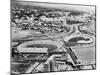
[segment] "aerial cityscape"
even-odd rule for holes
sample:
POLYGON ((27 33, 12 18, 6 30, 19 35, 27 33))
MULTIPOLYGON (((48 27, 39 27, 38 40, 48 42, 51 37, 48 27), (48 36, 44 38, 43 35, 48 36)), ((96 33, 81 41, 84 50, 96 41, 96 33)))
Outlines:
POLYGON ((11 74, 14 75, 19 74, 30 74, 39 73, 58 72, 72 71, 87 70, 92 70, 96 69, 96 23, 96 17, 95 6, 84 5, 80 5, 57 3, 37 2, 31 1, 11 0, 11 74))

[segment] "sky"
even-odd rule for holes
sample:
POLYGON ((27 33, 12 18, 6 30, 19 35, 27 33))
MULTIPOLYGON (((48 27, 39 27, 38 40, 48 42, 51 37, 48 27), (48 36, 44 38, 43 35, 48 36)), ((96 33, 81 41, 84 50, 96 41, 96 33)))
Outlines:
MULTIPOLYGON (((95 6, 83 5, 78 5, 70 4, 66 4, 62 3, 64 4, 58 3, 59 4, 55 3, 51 3, 43 2, 39 2, 33 1, 33 2, 30 0, 31 1, 27 0, 29 1, 25 0, 20 0, 19 2, 24 5, 38 6, 42 7, 53 8, 61 9, 68 10, 75 10, 89 12, 95 12, 95 6)), ((19 0, 17 0, 17 1, 18 1, 19 0)))

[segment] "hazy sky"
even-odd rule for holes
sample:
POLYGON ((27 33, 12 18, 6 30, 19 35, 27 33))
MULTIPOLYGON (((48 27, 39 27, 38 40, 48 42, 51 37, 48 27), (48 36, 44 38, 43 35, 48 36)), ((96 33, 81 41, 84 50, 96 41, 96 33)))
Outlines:
POLYGON ((56 8, 60 9, 71 10, 69 9, 73 10, 77 10, 91 12, 95 12, 95 6, 86 6, 78 5, 66 4, 62 4, 58 3, 60 4, 49 3, 37 2, 32 1, 34 2, 31 1, 33 0, 20 0, 21 2, 20 3, 24 5, 27 5, 36 6, 34 5, 43 7, 56 8), (23 1, 24 1, 24 2, 23 3, 23 1), (28 2, 27 3, 27 1, 28 1, 28 2))

